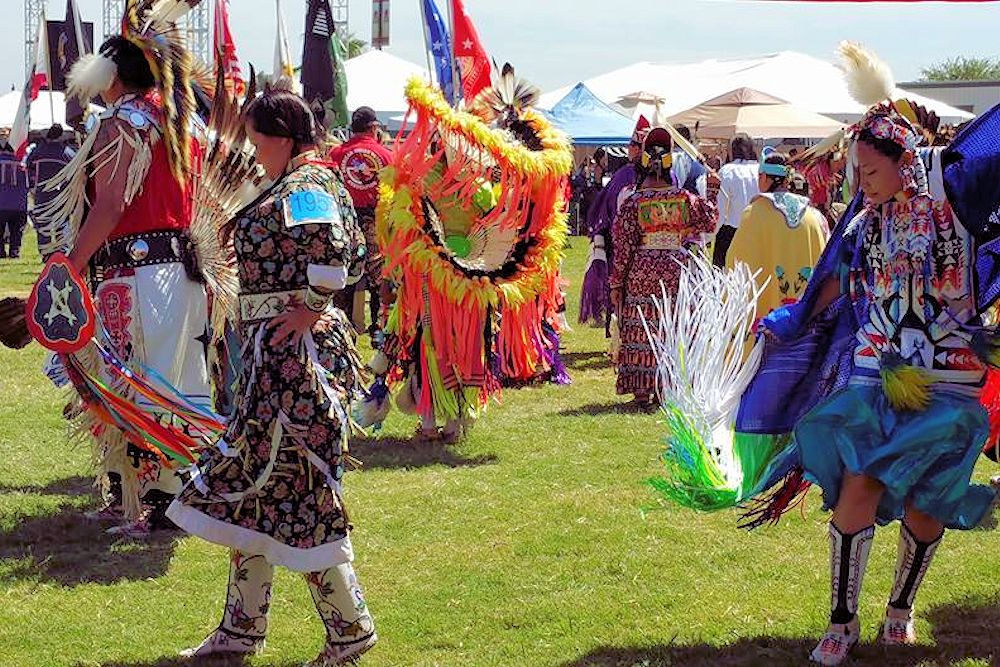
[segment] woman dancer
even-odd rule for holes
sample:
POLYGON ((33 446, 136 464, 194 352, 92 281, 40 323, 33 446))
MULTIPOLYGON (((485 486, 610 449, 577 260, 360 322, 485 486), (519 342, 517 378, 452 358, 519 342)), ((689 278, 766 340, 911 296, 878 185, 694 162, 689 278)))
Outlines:
POLYGON ((788 192, 793 173, 784 154, 770 152, 760 164, 758 182, 761 193, 754 198, 744 212, 726 257, 726 265, 731 268, 738 262, 745 262, 752 271, 760 271, 756 280, 763 291, 758 303, 757 318, 764 317, 777 307, 796 302, 804 290, 828 237, 827 226, 821 212, 809 205, 808 198, 788 192))
POLYGON ((223 231, 232 237, 242 286, 239 301, 243 370, 236 390, 236 406, 225 436, 193 467, 191 480, 167 513, 183 530, 231 548, 229 586, 222 621, 201 645, 184 653, 189 656, 256 652, 264 646, 274 565, 281 565, 304 574, 326 631, 326 645, 312 665, 340 665, 370 648, 376 641, 375 629, 353 570, 349 523, 342 496, 343 460, 349 427, 348 394, 357 384, 359 364, 350 323, 341 311, 329 307, 335 293, 361 278, 366 247, 348 194, 333 170, 316 158, 317 127, 308 105, 298 96, 284 90, 270 90, 249 104, 245 112, 247 135, 256 148, 256 159, 275 183, 236 216, 223 231))
POLYGON ((612 304, 620 325, 620 347, 616 364, 618 394, 634 394, 637 403, 644 407, 652 406, 656 380, 656 361, 639 313, 651 322, 655 317, 653 297, 661 294, 661 283, 668 294, 676 291, 682 262, 687 258, 688 248, 703 246, 703 236, 715 230, 715 207, 705 200, 672 184, 670 173, 672 162, 672 139, 665 128, 654 128, 646 137, 640 159, 637 189, 620 207, 612 232, 614 256, 611 279, 612 304))

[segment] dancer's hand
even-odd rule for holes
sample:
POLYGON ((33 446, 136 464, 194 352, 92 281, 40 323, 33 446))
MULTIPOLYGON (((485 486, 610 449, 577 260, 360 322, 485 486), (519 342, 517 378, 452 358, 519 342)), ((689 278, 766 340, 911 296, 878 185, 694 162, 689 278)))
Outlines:
POLYGON ((268 324, 268 328, 275 331, 271 341, 272 346, 277 346, 287 340, 296 348, 300 345, 303 335, 311 331, 312 327, 318 322, 322 314, 311 310, 301 305, 273 318, 268 324))

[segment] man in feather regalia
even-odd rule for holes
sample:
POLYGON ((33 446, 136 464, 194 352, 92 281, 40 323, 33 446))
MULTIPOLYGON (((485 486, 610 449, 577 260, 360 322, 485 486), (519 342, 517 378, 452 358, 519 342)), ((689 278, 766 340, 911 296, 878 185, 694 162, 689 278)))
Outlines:
MULTIPOLYGON (((36 212, 41 238, 49 238, 42 255, 65 250, 69 264, 83 277, 93 297, 97 317, 96 338, 124 366, 163 379, 194 407, 207 408, 210 400, 207 364, 207 297, 195 261, 195 249, 189 233, 193 209, 194 175, 198 169, 199 146, 192 136, 195 102, 192 90, 192 59, 172 22, 192 4, 160 1, 128 4, 123 34, 110 37, 95 54, 83 57, 70 74, 69 93, 85 101, 99 95, 108 108, 94 118, 81 150, 68 166, 44 187, 58 194, 36 212)), ((103 406, 85 391, 75 410, 82 430, 94 438, 96 458, 109 505, 97 515, 103 518, 124 519, 123 530, 140 535, 157 521, 181 485, 164 457, 109 424, 103 406)), ((84 376, 167 424, 174 418, 137 394, 122 375, 111 371, 108 360, 91 346, 73 354, 72 363, 62 364, 78 388, 84 376)))
MULTIPOLYGON (((460 439, 499 389, 501 378, 518 380, 557 370, 558 341, 553 340, 550 318, 560 297, 558 271, 567 232, 563 194, 572 159, 568 139, 532 108, 539 91, 516 78, 508 63, 493 84, 472 101, 469 112, 452 109, 437 90, 418 80, 410 80, 406 90, 414 121, 410 134, 397 142, 392 162, 382 173, 377 216, 378 243, 385 256, 385 277, 396 287, 386 329, 387 341, 371 368, 397 388, 397 407, 420 416, 419 437, 449 441, 460 439)), ((379 420, 359 414, 362 424, 379 420)))

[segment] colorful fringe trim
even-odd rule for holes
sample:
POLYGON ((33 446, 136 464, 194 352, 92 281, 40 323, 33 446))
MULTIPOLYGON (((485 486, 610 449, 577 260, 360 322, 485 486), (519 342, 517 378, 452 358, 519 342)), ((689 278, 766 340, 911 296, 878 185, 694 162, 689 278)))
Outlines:
MULTIPOLYGON (((739 433, 726 435, 728 450, 724 453, 716 443, 706 443, 697 425, 676 406, 669 404, 663 407, 668 428, 667 447, 660 458, 665 467, 665 475, 646 480, 662 499, 699 511, 713 511, 737 507, 748 502, 751 509, 759 504, 753 498, 769 485, 772 465, 791 440, 789 436, 756 435, 739 433)), ((769 516, 783 514, 789 507, 773 504, 766 498, 759 506, 768 508, 765 513, 769 516)))
POLYGON ((880 372, 884 394, 893 408, 897 410, 908 411, 923 411, 929 406, 931 389, 934 380, 924 369, 905 364, 895 356, 884 355, 880 372))
POLYGON ((572 163, 569 141, 539 114, 527 109, 522 118, 538 135, 543 149, 536 152, 511 141, 507 133, 491 129, 473 114, 452 110, 436 88, 416 78, 408 83, 406 93, 416 120, 408 136, 397 140, 392 164, 382 171, 376 229, 379 246, 386 259, 382 274, 399 285, 389 330, 398 337, 398 369, 387 376, 392 384, 416 370, 421 380, 417 405, 419 413, 440 419, 471 418, 501 386, 490 368, 494 312, 502 311, 501 332, 496 342, 501 372, 519 375, 543 363, 541 319, 553 294, 567 234, 565 206, 562 194, 572 163), (465 237, 486 249, 480 261, 455 254, 448 223, 451 217, 472 222, 465 237), (497 200, 494 207, 484 210, 480 194, 484 182, 493 182, 497 200), (440 220, 431 219, 440 210, 440 220))

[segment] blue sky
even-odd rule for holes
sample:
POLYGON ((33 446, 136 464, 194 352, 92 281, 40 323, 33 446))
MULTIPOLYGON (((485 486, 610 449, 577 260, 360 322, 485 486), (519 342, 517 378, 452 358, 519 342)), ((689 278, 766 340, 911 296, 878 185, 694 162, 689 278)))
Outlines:
MULTIPOLYGON (((791 49, 830 59, 840 39, 858 40, 877 51, 892 66, 899 82, 919 77, 920 67, 957 55, 1000 57, 1000 3, 956 3, 934 2, 891 3, 746 2, 732 0, 464 0, 487 48, 498 61, 512 61, 520 73, 547 90, 641 60, 685 62, 714 57, 749 56, 791 49)), ((268 70, 272 64, 275 23, 274 0, 231 0, 233 26, 241 58, 268 70)), ((0 0, 8 10, 0 24, 0 43, 8 45, 0 62, 0 86, 23 85, 23 13, 21 0, 0 0)), ((392 53, 417 63, 425 64, 418 0, 392 0, 392 53)), ((282 0, 294 54, 300 54, 306 0, 282 0)), ((370 0, 350 0, 352 30, 366 41, 370 35, 370 0)), ((100 0, 78 0, 85 20, 94 21, 100 33, 100 0)), ((65 0, 47 0, 50 19, 63 17, 65 0)))

